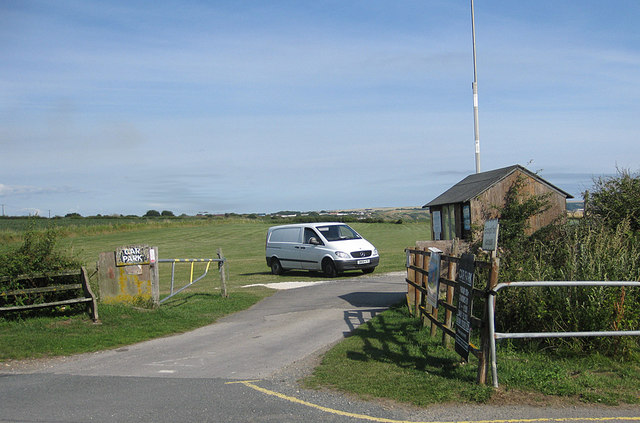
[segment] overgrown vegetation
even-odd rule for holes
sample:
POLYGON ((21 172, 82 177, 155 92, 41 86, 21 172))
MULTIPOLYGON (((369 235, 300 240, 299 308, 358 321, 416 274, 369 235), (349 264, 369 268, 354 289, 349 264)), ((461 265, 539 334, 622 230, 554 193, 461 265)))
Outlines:
POLYGON ((44 230, 37 230, 33 224, 24 232, 22 244, 16 248, 0 253, 0 289, 11 288, 10 284, 12 279, 20 275, 45 274, 73 268, 77 269, 82 265, 79 260, 59 250, 56 246, 59 236, 59 232, 56 228, 51 226, 44 230))
MULTIPOLYGON (((638 224, 640 213, 640 178, 626 171, 619 171, 618 177, 596 179, 594 189, 589 197, 587 216, 579 221, 559 221, 530 235, 526 234, 528 219, 544 211, 547 206, 545 198, 522 195, 516 182, 510 191, 500 219, 501 281, 551 280, 584 281, 640 281, 640 232, 638 224)), ((637 329, 640 325, 640 288, 607 288, 599 287, 549 288, 504 289, 498 297, 497 325, 507 331, 596 331, 637 329)), ((570 338, 545 340, 544 345, 579 352, 596 350, 609 355, 625 355, 640 344, 636 337, 612 338, 570 338)))
POLYGON ((585 199, 587 210, 587 216, 592 220, 596 220, 613 230, 622 224, 628 224, 630 230, 637 234, 640 229, 640 175, 631 173, 629 170, 622 169, 618 169, 618 175, 609 177, 600 177, 594 180, 594 188, 591 193, 585 192, 585 199))
MULTIPOLYGON (((79 260, 60 251, 56 246, 59 234, 55 228, 50 227, 43 231, 39 231, 32 225, 24 234, 22 244, 13 249, 0 253, 0 307, 17 305, 21 306, 46 303, 55 300, 67 300, 77 296, 73 290, 59 292, 43 291, 29 292, 18 295, 4 295, 5 292, 27 288, 37 288, 44 284, 48 284, 52 279, 50 275, 65 270, 78 270, 82 265, 79 260)), ((19 315, 24 316, 48 315, 60 311, 82 308, 77 305, 69 305, 60 310, 41 309, 24 311, 19 315)), ((73 280, 73 276, 64 276, 64 278, 73 280)))

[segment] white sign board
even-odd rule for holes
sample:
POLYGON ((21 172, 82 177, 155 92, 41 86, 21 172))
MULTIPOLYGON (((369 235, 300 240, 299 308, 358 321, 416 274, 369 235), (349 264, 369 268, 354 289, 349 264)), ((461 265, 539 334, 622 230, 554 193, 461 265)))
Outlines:
POLYGON ((499 223, 498 219, 493 219, 485 222, 484 228, 483 241, 482 249, 486 251, 496 251, 497 249, 498 238, 499 228, 499 223))
POLYGON ((434 247, 429 247, 430 253, 430 260, 428 270, 427 299, 427 303, 433 307, 438 308, 439 287, 441 256, 442 251, 434 247))

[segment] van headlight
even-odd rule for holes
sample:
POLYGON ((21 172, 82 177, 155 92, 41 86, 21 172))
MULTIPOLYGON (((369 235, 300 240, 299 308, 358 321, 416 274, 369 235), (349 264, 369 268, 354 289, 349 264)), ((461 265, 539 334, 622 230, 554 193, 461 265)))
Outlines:
POLYGON ((350 258, 349 254, 346 253, 341 251, 336 251, 335 254, 338 258, 346 259, 350 258))
POLYGON ((378 250, 374 248, 373 253, 374 256, 377 256, 378 254, 378 250))

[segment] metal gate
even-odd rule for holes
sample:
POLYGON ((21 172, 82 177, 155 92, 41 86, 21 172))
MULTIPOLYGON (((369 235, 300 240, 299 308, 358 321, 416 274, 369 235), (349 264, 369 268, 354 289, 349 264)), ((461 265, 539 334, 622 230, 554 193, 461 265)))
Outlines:
POLYGON ((628 331, 608 331, 586 332, 549 332, 535 333, 531 332, 519 333, 495 333, 495 297, 500 289, 511 287, 537 287, 546 286, 569 287, 573 286, 588 287, 592 286, 615 287, 629 286, 640 287, 640 282, 613 281, 529 281, 527 282, 517 282, 501 283, 497 285, 489 291, 488 306, 488 315, 490 346, 491 363, 493 386, 498 388, 496 349, 496 339, 518 338, 522 339, 527 338, 564 337, 590 337, 603 336, 607 337, 616 336, 640 336, 640 330, 628 331))
POLYGON ((204 278, 208 273, 211 263, 218 263, 218 269, 220 273, 221 281, 221 291, 223 296, 227 298, 226 281, 226 259, 222 254, 221 250, 218 250, 218 258, 216 259, 211 258, 205 259, 158 259, 158 263, 171 263, 171 277, 170 294, 158 302, 161 304, 189 287, 204 278), (175 281, 175 269, 176 263, 191 263, 189 282, 177 290, 174 289, 175 281), (207 263, 203 274, 194 279, 194 263, 207 263))

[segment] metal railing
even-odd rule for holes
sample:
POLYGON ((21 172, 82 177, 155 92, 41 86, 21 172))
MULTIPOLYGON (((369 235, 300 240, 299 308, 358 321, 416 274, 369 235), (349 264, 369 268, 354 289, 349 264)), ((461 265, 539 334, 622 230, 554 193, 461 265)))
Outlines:
MULTIPOLYGON (((220 270, 221 276, 223 283, 223 291, 226 291, 225 278, 224 271, 225 273, 224 265, 226 260, 222 255, 220 258, 214 259, 158 259, 158 263, 172 263, 171 274, 170 294, 166 297, 159 301, 160 304, 176 295, 202 279, 208 274, 211 263, 217 262, 220 270), (175 267, 176 263, 191 263, 189 282, 178 290, 174 291, 175 271, 175 267), (194 263, 207 263, 203 274, 198 277, 194 280, 193 278, 194 274, 194 263)), ((227 292, 222 292, 225 297, 227 292)))
POLYGON ((493 289, 489 291, 488 306, 488 315, 490 346, 491 363, 493 386, 498 388, 496 348, 496 340, 510 338, 514 339, 535 338, 583 337, 616 336, 640 336, 640 330, 628 331, 565 332, 536 332, 514 333, 499 333, 495 332, 495 297, 500 289, 511 287, 539 287, 546 286, 569 287, 591 287, 595 286, 612 287, 620 287, 627 286, 640 287, 640 282, 614 281, 531 281, 527 282, 511 282, 498 284, 493 289))

